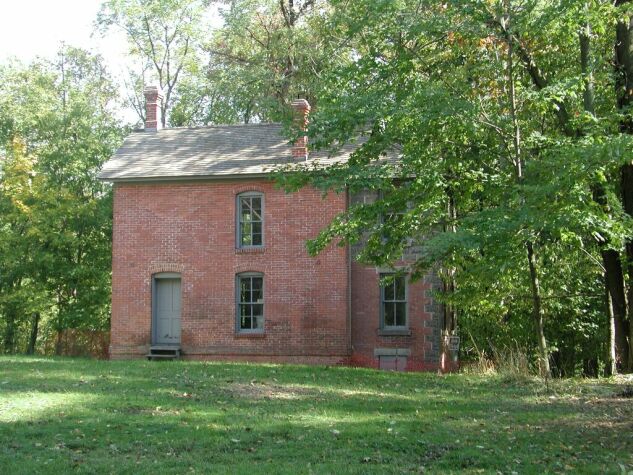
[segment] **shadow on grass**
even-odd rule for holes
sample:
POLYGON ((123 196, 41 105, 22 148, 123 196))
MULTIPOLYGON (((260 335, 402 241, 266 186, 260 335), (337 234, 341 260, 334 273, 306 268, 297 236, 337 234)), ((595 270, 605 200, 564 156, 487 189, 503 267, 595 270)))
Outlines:
POLYGON ((0 473, 60 473, 69 471, 133 473, 198 471, 243 473, 376 472, 393 474, 424 469, 438 472, 492 470, 540 473, 547 471, 565 471, 565 466, 617 473, 618 463, 629 464, 633 438, 617 436, 633 418, 626 405, 610 400, 588 403, 569 392, 551 399, 538 383, 517 384, 495 378, 402 374, 345 368, 209 363, 96 362, 88 360, 0 358, 0 473))

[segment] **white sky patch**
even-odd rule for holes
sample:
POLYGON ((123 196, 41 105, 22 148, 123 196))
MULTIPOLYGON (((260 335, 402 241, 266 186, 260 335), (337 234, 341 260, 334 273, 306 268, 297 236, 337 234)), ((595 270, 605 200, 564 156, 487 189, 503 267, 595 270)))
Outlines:
POLYGON ((119 73, 125 65, 126 41, 123 34, 112 29, 105 38, 94 32, 94 22, 101 5, 101 0, 23 0, 13 1, 3 0, 0 18, 0 61, 4 61, 13 56, 25 62, 31 61, 37 56, 53 58, 62 43, 83 48, 102 54, 113 73, 119 73))

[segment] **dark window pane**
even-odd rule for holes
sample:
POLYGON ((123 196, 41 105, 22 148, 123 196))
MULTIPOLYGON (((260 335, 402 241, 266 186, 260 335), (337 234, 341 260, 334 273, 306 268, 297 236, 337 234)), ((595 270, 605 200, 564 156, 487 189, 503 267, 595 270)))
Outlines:
POLYGON ((250 224, 246 224, 244 222, 241 226, 240 235, 240 239, 241 245, 245 245, 246 246, 251 245, 252 241, 252 238, 250 230, 250 224))
POLYGON ((395 295, 395 300, 399 300, 402 301, 406 300, 406 287, 405 278, 403 277, 398 277, 395 281, 395 290, 396 288, 395 295))
POLYGON ((393 282, 387 284, 384 289, 384 300, 387 301, 392 301, 394 298, 394 286, 393 282))
POLYGON ((251 198, 251 207, 253 215, 253 219, 261 221, 261 198, 257 197, 253 197, 255 198, 251 198))
POLYGON ((240 203, 240 213, 242 221, 250 221, 252 218, 252 210, 250 202, 251 201, 247 198, 241 198, 240 203))
POLYGON ((253 303, 254 302, 260 302, 264 300, 264 293, 262 288, 257 288, 253 285, 253 290, 251 293, 253 303))
POLYGON ((257 316, 262 316, 263 314, 263 304, 252 304, 252 315, 257 316))
POLYGON ((251 310, 249 305, 247 304, 240 304, 240 315, 241 317, 250 316, 251 314, 251 310))
POLYGON ((262 226, 261 222, 253 222, 251 225, 252 233, 255 234, 261 234, 262 232, 262 226))
POLYGON ((249 315, 249 317, 242 317, 241 320, 241 329, 251 329, 252 327, 252 319, 249 315))
POLYGON ((250 300, 250 283, 248 279, 246 279, 242 278, 241 280, 240 278, 240 302, 249 302, 250 300))
POLYGON ((251 245, 255 246, 259 246, 262 245, 262 235, 260 234, 253 234, 252 237, 251 241, 251 245))
POLYGON ((406 303, 402 302, 400 303, 396 303, 395 305, 396 309, 395 322, 395 326, 406 326, 406 303))
POLYGON ((394 317, 395 319, 394 310, 394 305, 391 303, 385 303, 384 305, 383 303, 384 317, 384 325, 387 326, 394 326, 395 322, 394 317))

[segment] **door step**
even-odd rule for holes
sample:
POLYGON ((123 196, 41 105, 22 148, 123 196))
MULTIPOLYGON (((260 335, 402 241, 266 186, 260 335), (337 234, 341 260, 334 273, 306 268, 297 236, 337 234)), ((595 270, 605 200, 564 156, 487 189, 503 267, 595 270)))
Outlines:
POLYGON ((163 346, 155 345, 150 347, 150 351, 146 356, 148 360, 169 360, 180 359, 181 354, 180 351, 180 347, 176 346, 163 346))

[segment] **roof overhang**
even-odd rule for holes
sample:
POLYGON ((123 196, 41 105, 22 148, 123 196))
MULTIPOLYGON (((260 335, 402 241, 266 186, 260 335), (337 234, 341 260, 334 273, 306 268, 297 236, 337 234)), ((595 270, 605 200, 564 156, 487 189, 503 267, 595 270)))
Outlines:
POLYGON ((266 178, 271 179, 272 172, 267 173, 243 174, 200 175, 165 176, 151 177, 124 177, 120 178, 114 177, 98 177, 99 180, 104 182, 119 183, 157 183, 180 182, 190 182, 211 181, 215 182, 220 181, 230 181, 256 179, 266 178))

